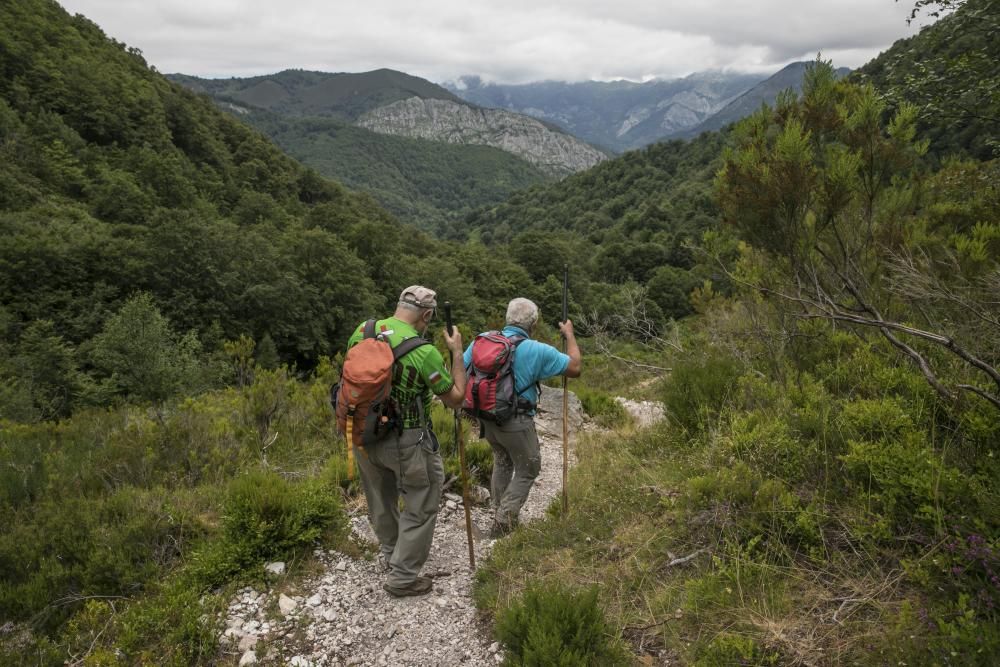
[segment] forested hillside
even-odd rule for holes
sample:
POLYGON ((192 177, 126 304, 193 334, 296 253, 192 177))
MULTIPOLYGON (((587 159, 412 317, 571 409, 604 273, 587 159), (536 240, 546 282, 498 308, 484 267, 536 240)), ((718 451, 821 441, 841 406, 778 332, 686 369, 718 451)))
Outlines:
POLYGON ((453 94, 425 80, 386 69, 356 74, 342 74, 289 70, 272 75, 240 79, 204 79, 178 74, 167 77, 194 91, 208 95, 237 118, 260 130, 291 156, 325 176, 368 194, 399 219, 429 232, 446 225, 475 208, 498 203, 515 191, 553 178, 519 157, 497 148, 480 145, 459 145, 376 133, 354 124, 362 114, 386 104, 415 97, 461 102, 453 94))
POLYGON ((324 176, 335 179, 353 189, 366 192, 400 220, 432 233, 453 224, 473 209, 502 202, 513 193, 536 184, 554 180, 531 164, 507 152, 488 146, 448 144, 441 142, 380 134, 331 118, 292 118, 256 111, 238 116, 268 136, 290 155, 324 176))
POLYGON ((918 7, 928 4, 930 11, 944 6, 945 16, 932 26, 909 38, 897 41, 892 47, 860 69, 855 76, 862 81, 869 81, 895 101, 915 103, 920 112, 920 129, 930 140, 930 152, 938 157, 959 151, 980 159, 995 157, 999 150, 997 137, 1000 132, 1000 88, 997 84, 996 64, 1000 58, 1000 4, 995 0, 973 0, 969 2, 916 3, 918 7), (961 11, 949 14, 957 6, 961 11))

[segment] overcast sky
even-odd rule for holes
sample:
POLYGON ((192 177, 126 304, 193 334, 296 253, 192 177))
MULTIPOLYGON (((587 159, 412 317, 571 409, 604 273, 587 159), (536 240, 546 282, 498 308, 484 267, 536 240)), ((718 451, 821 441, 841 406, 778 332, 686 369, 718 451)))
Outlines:
POLYGON ((819 50, 837 66, 858 67, 900 38, 916 31, 904 21, 913 1, 875 0, 418 0, 363 0, 359 2, 311 0, 61 0, 70 13, 82 13, 102 27, 108 35, 142 50, 148 62, 164 73, 179 72, 210 77, 247 76, 295 68, 354 73, 388 66, 441 83, 471 73, 496 82, 517 83, 549 79, 558 80, 675 78, 699 70, 726 68, 750 71, 773 71, 793 60, 812 59, 819 50))

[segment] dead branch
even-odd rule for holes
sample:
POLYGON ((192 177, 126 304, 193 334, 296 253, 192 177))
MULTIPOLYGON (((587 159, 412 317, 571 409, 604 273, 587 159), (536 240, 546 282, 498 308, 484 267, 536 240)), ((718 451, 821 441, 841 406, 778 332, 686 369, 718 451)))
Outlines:
POLYGON ((717 263, 731 281, 765 295, 779 298, 800 306, 802 319, 821 319, 852 324, 878 330, 888 342, 902 352, 914 362, 928 383, 946 400, 953 401, 957 398, 956 392, 949 389, 941 382, 925 357, 913 347, 900 340, 896 333, 902 333, 940 346, 988 376, 998 388, 997 394, 967 384, 957 385, 958 389, 975 393, 1000 409, 1000 371, 976 356, 950 336, 890 320, 886 320, 877 308, 866 299, 861 290, 822 250, 817 248, 818 252, 826 261, 838 279, 841 287, 856 305, 852 306, 838 301, 824 286, 817 271, 813 270, 805 282, 798 270, 795 274, 797 294, 789 294, 777 289, 745 281, 731 273, 717 257, 717 263))
POLYGON ((668 568, 686 563, 692 560, 698 556, 709 551, 707 547, 701 548, 690 554, 683 557, 675 558, 665 565, 664 568, 668 568))

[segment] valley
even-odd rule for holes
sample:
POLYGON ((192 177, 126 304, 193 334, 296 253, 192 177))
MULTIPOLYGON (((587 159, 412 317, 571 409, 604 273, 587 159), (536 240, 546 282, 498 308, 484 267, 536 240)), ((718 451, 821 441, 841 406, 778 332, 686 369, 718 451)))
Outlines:
MULTIPOLYGON (((681 78, 505 84, 470 75, 443 86, 393 68, 331 74, 275 59, 275 74, 221 78, 163 75, 143 51, 52 0, 7 0, 0 13, 0 665, 454 665, 993 665, 1000 654, 1000 109, 998 76, 1000 0, 916 1, 911 10, 928 24, 850 72, 827 60, 785 60, 772 76, 706 68, 681 78), (435 588, 428 596, 396 599, 387 593, 367 524, 365 496, 329 402, 351 335, 363 320, 391 313, 404 286, 425 284, 451 305, 462 340, 505 324, 509 299, 527 297, 541 309, 531 337, 558 348, 564 307, 580 338, 583 373, 569 380, 573 440, 562 443, 560 378, 543 383, 538 429, 544 461, 520 526, 496 541, 479 540, 476 570, 467 568, 461 480, 465 471, 479 500, 472 514, 483 533, 493 516, 483 492, 492 480, 494 450, 468 418, 457 440, 454 414, 436 400, 426 416, 446 480, 427 574, 435 588), (562 509, 561 448, 572 444, 573 464, 562 509)), ((444 316, 428 307, 427 340, 447 359, 444 316)), ((189 16, 173 5, 193 46, 217 15, 189 16)))

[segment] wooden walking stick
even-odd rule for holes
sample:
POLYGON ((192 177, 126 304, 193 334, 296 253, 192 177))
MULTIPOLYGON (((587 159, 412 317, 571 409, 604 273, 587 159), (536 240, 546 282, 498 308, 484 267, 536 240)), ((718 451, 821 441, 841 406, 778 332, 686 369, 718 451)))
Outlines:
MULTIPOLYGON (((565 373, 562 378, 563 399, 562 412, 563 459, 562 478, 562 498, 563 514, 568 513, 568 492, 567 488, 568 478, 568 393, 567 389, 568 379, 565 373)), ((568 264, 564 264, 564 275, 562 301, 562 322, 566 322, 568 318, 568 264)), ((563 335, 563 352, 567 352, 567 339, 563 335)))
MULTIPOLYGON (((454 424, 455 440, 459 449, 461 474, 462 478, 462 492, 468 545, 470 568, 475 570, 475 557, 471 513, 469 497, 469 482, 464 439, 462 435, 460 412, 457 408, 454 412, 454 424)), ((450 302, 443 303, 448 335, 452 335, 453 329, 452 323, 451 306, 450 302)), ((454 358, 454 353, 449 350, 450 362, 453 370, 454 358)))

